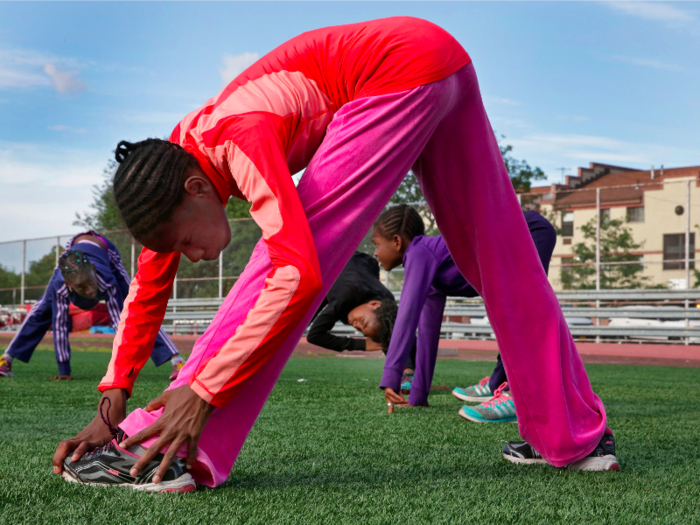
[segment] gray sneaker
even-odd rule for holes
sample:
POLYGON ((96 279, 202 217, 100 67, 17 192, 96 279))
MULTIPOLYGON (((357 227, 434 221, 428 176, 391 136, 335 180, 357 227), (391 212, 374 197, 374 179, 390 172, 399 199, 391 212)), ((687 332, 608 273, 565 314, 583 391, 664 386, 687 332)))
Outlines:
POLYGON ((457 398, 463 401, 480 403, 494 397, 489 385, 490 376, 487 376, 478 383, 474 385, 463 388, 458 387, 453 389, 452 394, 457 398))
POLYGON ((154 483, 152 479, 163 457, 162 453, 158 455, 135 477, 130 475, 130 471, 140 457, 117 445, 126 438, 121 430, 119 435, 108 444, 84 455, 75 463, 69 457, 64 460, 63 476, 67 481, 91 485, 115 486, 128 487, 136 490, 150 492, 191 492, 196 489, 196 485, 191 475, 187 473, 183 463, 179 458, 173 461, 163 477, 160 483, 154 483))
MULTIPOLYGON (((620 471, 619 463, 616 457, 615 446, 615 441, 613 435, 604 435, 593 452, 584 458, 565 467, 574 470, 597 471, 620 471)), ((511 441, 506 443, 503 450, 503 457, 510 462, 520 464, 547 464, 546 460, 530 445, 524 441, 511 441)))

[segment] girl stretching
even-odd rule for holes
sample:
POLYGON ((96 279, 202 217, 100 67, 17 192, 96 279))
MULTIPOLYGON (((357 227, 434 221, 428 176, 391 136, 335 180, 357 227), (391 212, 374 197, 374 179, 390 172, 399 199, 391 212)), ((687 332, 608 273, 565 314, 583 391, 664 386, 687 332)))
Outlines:
POLYGON ((545 461, 562 467, 585 459, 611 469, 594 453, 607 429, 603 404, 593 392, 555 296, 540 263, 483 106, 473 65, 461 45, 441 28, 420 19, 398 17, 316 30, 300 35, 267 54, 177 125, 168 142, 155 139, 119 144, 115 155, 120 163, 114 182, 115 199, 130 231, 145 247, 123 311, 108 371, 100 385, 109 417, 121 430, 115 441, 99 415, 75 438, 60 443, 54 458, 54 471, 73 481, 129 485, 147 490, 193 490, 194 480, 213 487, 225 481, 253 424, 306 326, 347 261, 410 169, 415 172, 457 266, 483 298, 499 343, 518 411, 521 434, 528 441, 508 456, 520 461, 545 461), (251 214, 264 232, 247 265, 177 379, 162 396, 126 417, 126 403, 163 317, 181 253, 192 261, 216 259, 231 238, 223 207, 231 195, 251 202, 251 214), (290 175, 307 166, 297 189, 290 175), (108 444, 97 453, 80 457, 97 444, 108 444))
MULTIPOLYGON (((409 404, 413 406, 428 405, 428 397, 434 371, 444 309, 447 296, 474 297, 478 294, 459 272, 448 250, 442 237, 425 237, 423 220, 415 209, 406 205, 399 205, 388 209, 382 213, 374 226, 372 238, 376 247, 375 255, 384 269, 388 271, 402 264, 406 270, 400 303, 390 342, 380 387, 384 389, 387 402, 398 405, 409 404), (408 403, 398 392, 404 365, 416 340, 416 331, 418 329, 415 376, 408 403)), ((546 273, 556 242, 556 232, 550 223, 536 211, 528 211, 524 215, 538 254, 546 273)), ((489 421, 516 420, 509 396, 504 396, 504 410, 485 410, 483 419, 489 421)), ((507 380, 500 356, 492 377, 498 383, 491 386, 492 393, 507 380)))
MULTIPOLYGON (((130 278, 124 267, 118 250, 110 240, 91 231, 76 236, 68 242, 65 252, 60 256, 58 264, 43 296, 35 303, 18 332, 0 359, 0 376, 12 376, 12 360, 28 362, 47 331, 52 327, 55 351, 59 375, 49 379, 56 380, 72 380, 70 360, 71 350, 68 337, 71 330, 70 303, 84 310, 92 310, 102 299, 106 303, 111 325, 116 330, 124 301, 128 293, 130 278)), ((173 368, 170 380, 174 380, 185 363, 177 349, 162 329, 157 334, 149 352, 155 365, 159 366, 171 360, 173 368)))

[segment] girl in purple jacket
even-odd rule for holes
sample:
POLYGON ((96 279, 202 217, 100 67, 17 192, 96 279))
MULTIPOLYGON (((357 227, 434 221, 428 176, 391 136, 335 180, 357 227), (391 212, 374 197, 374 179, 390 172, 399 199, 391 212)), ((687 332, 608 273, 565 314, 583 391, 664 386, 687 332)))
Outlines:
MULTIPOLYGON (((405 363, 417 337, 415 378, 410 390, 409 405, 426 407, 435 366, 445 303, 448 296, 475 297, 479 295, 458 270, 442 238, 425 236, 423 220, 415 209, 403 204, 387 209, 375 223, 372 238, 376 247, 375 254, 383 268, 388 271, 402 264, 405 270, 405 278, 401 294, 401 299, 388 350, 381 385, 389 403, 403 404, 405 400, 398 395, 405 363)), ((556 234, 552 225, 536 211, 527 211, 524 216, 546 273, 556 241, 556 234)), ((481 421, 512 421, 516 419, 512 401, 509 396, 504 396, 502 407, 495 411, 488 406, 482 415, 477 411, 476 416, 481 421), (491 412, 499 417, 490 419, 491 412)), ((506 374, 499 356, 490 391, 495 393, 506 380, 506 374)), ((475 419, 464 414, 459 414, 468 419, 475 419)))

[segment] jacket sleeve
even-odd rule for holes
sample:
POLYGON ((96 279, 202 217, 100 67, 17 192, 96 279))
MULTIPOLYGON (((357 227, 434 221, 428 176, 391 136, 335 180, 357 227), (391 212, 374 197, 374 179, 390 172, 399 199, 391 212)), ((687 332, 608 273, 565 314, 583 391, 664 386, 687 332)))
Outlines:
POLYGON ((112 355, 107 372, 98 387, 100 391, 116 388, 126 389, 130 396, 136 378, 151 354, 155 340, 163 320, 180 259, 180 253, 160 254, 144 248, 139 258, 138 271, 130 286, 119 320, 113 345, 112 355))
MULTIPOLYGON (((416 330, 434 277, 438 267, 438 262, 430 251, 419 244, 412 247, 405 260, 405 279, 401 294, 397 316, 387 352, 382 381, 380 387, 398 390, 405 363, 416 340, 416 330)), ((420 361, 420 356, 415 359, 420 361)))
POLYGON ((339 319, 331 303, 321 311, 316 318, 309 329, 307 336, 307 341, 312 344, 331 350, 340 352, 344 350, 366 350, 366 343, 365 339, 337 336, 330 333, 339 319))
POLYGON ((251 204, 251 216, 261 228, 272 266, 262 289, 246 289, 241 292, 258 298, 230 339, 209 359, 204 361, 190 379, 190 386, 200 397, 217 407, 224 407, 248 378, 264 365, 281 344, 302 321, 322 287, 320 268, 317 253, 305 213, 288 169, 282 139, 284 131, 275 127, 283 122, 261 115, 258 119, 254 116, 239 124, 234 122, 217 136, 217 146, 212 148, 215 162, 225 162, 239 190, 251 204))

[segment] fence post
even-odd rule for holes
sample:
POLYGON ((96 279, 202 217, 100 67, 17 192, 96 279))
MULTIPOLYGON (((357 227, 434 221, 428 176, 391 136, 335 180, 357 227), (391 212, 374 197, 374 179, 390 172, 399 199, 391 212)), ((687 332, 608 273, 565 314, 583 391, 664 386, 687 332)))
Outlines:
MULTIPOLYGON (((691 199, 690 195, 691 187, 691 180, 686 180, 686 220, 685 243, 685 268, 686 290, 690 290, 690 270, 689 266, 690 262, 690 209, 691 199)), ((685 308, 685 325, 687 329, 689 326, 689 321, 688 317, 689 309, 689 301, 686 297, 684 304, 685 308)), ((689 338, 685 337, 685 344, 689 345, 689 338)), ((695 259, 695 255, 693 252, 693 260, 695 259)))
POLYGON ((221 251, 219 257, 219 278, 218 276, 219 281, 218 282, 219 286, 218 293, 218 297, 221 298, 223 297, 223 251, 221 251))
MULTIPOLYGON (((595 266, 596 272, 596 291, 600 293, 600 239, 601 231, 600 233, 601 225, 601 189, 599 186, 596 190, 596 215, 597 219, 596 230, 596 262, 595 266)), ((596 308, 600 309, 600 299, 596 298, 596 308)), ((596 317, 596 326, 600 327, 600 319, 596 317)), ((600 343, 600 336, 596 335, 596 343, 600 343)))
POLYGON ((22 240, 22 260, 21 279, 20 302, 21 305, 23 305, 25 301, 25 278, 26 256, 26 240, 22 240))
MULTIPOLYGON (((177 298, 177 275, 176 273, 173 284, 173 299, 176 300, 177 298)), ((175 312, 177 311, 177 307, 175 305, 173 308, 173 312, 175 312)))
POLYGON ((133 237, 132 236, 131 245, 131 273, 132 281, 135 277, 135 241, 133 237))

